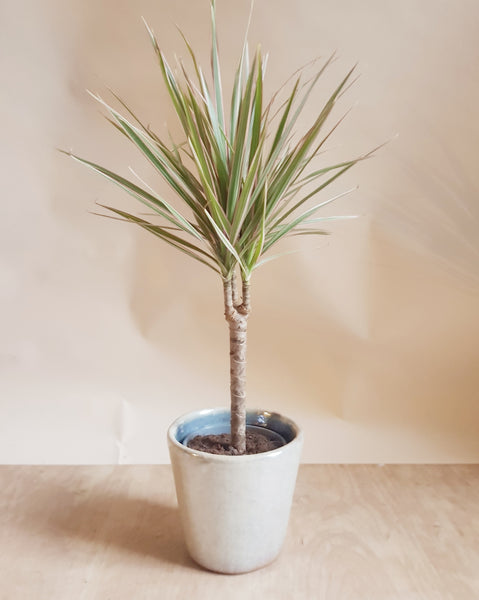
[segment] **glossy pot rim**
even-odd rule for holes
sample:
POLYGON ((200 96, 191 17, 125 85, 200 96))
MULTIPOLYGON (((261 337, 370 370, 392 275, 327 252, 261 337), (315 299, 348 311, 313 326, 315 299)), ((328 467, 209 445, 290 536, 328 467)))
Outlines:
POLYGON ((185 439, 182 430, 194 421, 205 422, 210 419, 221 417, 229 422, 230 410, 223 407, 218 408, 208 408, 186 413, 177 418, 169 427, 167 433, 167 439, 170 446, 192 456, 221 463, 230 462, 237 464, 241 462, 256 461, 275 457, 302 443, 303 435, 301 428, 292 420, 275 411, 270 411, 262 409, 247 409, 247 424, 264 427, 281 434, 285 430, 289 431, 291 439, 284 445, 276 449, 258 454, 242 455, 217 455, 192 449, 183 444, 178 438, 185 439), (280 430, 278 432, 275 426, 280 430))

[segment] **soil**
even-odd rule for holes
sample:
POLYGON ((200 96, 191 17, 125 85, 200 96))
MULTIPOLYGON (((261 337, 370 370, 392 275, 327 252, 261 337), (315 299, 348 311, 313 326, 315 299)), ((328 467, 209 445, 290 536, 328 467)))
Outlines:
MULTIPOLYGON (((188 447, 192 449, 218 455, 238 455, 237 450, 231 446, 231 438, 230 434, 221 434, 211 435, 197 435, 188 442, 188 447)), ((280 440, 273 440, 269 439, 263 434, 255 432, 246 432, 246 454, 256 454, 270 451, 278 448, 284 445, 280 440)))

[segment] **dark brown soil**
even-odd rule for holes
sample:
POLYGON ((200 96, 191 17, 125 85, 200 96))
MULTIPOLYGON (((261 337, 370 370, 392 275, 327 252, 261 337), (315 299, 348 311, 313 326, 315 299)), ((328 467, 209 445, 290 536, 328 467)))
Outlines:
MULTIPOLYGON (((221 434, 213 435, 197 435, 188 442, 188 448, 213 454, 226 455, 236 455, 239 453, 231 445, 231 438, 230 434, 221 434)), ((266 436, 256 432, 246 432, 246 454, 257 454, 273 450, 284 445, 280 440, 269 440, 266 436)))

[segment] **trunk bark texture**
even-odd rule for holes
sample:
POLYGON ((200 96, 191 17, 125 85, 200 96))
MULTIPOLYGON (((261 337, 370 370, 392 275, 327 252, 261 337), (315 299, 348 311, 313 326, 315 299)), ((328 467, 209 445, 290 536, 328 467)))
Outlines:
POLYGON ((238 454, 244 454, 246 450, 246 361, 247 339, 247 322, 250 311, 250 303, 249 282, 243 282, 241 305, 236 290, 236 282, 232 280, 224 281, 225 317, 229 325, 230 341, 230 382, 231 404, 231 430, 232 446, 237 450, 238 454))

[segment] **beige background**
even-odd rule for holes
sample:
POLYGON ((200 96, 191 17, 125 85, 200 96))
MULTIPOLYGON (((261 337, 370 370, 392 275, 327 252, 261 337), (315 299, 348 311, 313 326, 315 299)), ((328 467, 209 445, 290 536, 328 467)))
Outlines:
MULTIPOLYGON (((310 58, 337 50, 339 57, 316 101, 358 60, 362 76, 343 104, 355 108, 331 144, 331 157, 349 158, 399 134, 377 157, 352 171, 331 193, 359 184, 359 189, 323 214, 361 214, 361 219, 332 226, 333 235, 318 243, 305 241, 307 251, 266 265, 253 282, 254 315, 251 319, 248 404, 287 412, 307 431, 304 462, 473 462, 479 460, 479 282, 478 57, 479 5, 474 0, 449 1, 257 0, 250 39, 270 52, 268 83, 270 91, 310 58)), ((0 276, 0 461, 16 463, 168 462, 164 431, 172 418, 188 410, 227 403, 227 333, 222 314, 220 282, 210 273, 141 232, 91 215, 95 200, 133 207, 115 188, 56 152, 55 147, 68 148, 126 174, 130 164, 147 176, 151 173, 102 117, 84 88, 104 93, 109 85, 159 129, 175 127, 140 15, 150 21, 168 55, 184 53, 173 23, 180 25, 208 61, 208 1, 2 0, 0 21, 2 190, 0 276)), ((218 0, 223 63, 227 71, 237 56, 248 11, 247 1, 218 0)))

